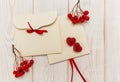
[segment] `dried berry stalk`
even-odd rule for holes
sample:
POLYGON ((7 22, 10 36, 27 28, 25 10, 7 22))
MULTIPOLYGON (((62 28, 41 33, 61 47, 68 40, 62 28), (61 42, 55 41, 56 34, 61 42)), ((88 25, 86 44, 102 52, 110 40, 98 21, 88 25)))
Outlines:
POLYGON ((80 0, 78 0, 76 4, 74 6, 71 12, 69 13, 67 14, 69 15, 67 15, 70 20, 71 20, 73 24, 82 23, 83 23, 89 20, 91 18, 88 16, 89 12, 88 10, 83 11, 80 6, 80 0))
POLYGON ((26 72, 29 72, 29 68, 33 65, 34 61, 33 59, 29 60, 26 60, 26 59, 22 57, 22 55, 19 50, 18 50, 13 46, 15 45, 12 45, 13 53, 15 56, 15 61, 13 74, 14 74, 16 78, 23 76, 26 72), (16 55, 15 51, 16 50, 17 54, 18 52, 19 57, 16 55))

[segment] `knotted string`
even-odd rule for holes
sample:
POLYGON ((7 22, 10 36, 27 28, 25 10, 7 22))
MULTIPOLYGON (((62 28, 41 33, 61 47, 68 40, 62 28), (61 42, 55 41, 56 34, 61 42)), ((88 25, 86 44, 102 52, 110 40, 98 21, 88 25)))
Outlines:
POLYGON ((73 82, 73 77, 74 71, 73 66, 74 66, 81 77, 84 82, 88 82, 86 80, 80 71, 76 63, 72 57, 70 60, 69 58, 69 62, 71 66, 72 71, 71 78, 71 82, 73 82))
POLYGON ((31 28, 25 31, 28 33, 31 33, 36 32, 36 33, 41 35, 41 34, 49 32, 47 30, 43 30, 33 29, 33 28, 28 21, 28 26, 31 28))

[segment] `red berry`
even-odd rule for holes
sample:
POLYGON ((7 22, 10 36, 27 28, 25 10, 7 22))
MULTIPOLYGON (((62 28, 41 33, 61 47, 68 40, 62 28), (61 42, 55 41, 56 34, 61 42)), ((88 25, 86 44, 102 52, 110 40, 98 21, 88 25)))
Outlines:
POLYGON ((16 74, 15 77, 18 78, 18 74, 16 74))
POLYGON ((68 37, 66 40, 67 44, 70 46, 72 46, 76 41, 77 40, 73 37, 74 38, 68 37))
POLYGON ((71 17, 70 20, 73 21, 74 19, 74 17, 71 17))
POLYGON ((89 13, 88 9, 87 11, 86 9, 83 13, 85 14, 83 15, 88 15, 89 13))
POLYGON ((74 20, 77 20, 78 18, 78 16, 74 16, 74 20))
POLYGON ((22 62, 21 61, 20 66, 23 66, 24 64, 24 62, 22 62))
POLYGON ((22 62, 24 63, 25 66, 28 62, 27 60, 26 60, 22 62))
POLYGON ((29 62, 28 67, 31 67, 33 65, 30 63, 29 62))
POLYGON ((29 69, 25 69, 25 72, 29 72, 29 69))
POLYGON ((82 17, 80 17, 79 22, 81 23, 85 22, 85 18, 84 20, 82 17))
POLYGON ((17 73, 15 75, 16 79, 17 78, 23 75, 24 73, 24 71, 17 71, 17 73))
POLYGON ((17 74, 21 71, 16 71, 16 75, 17 74))
POLYGON ((18 73, 17 76, 18 77, 22 76, 22 74, 23 76, 25 72, 23 71, 22 71, 18 73))
POLYGON ((78 16, 74 16, 75 23, 79 23, 79 19, 78 16))
POLYGON ((18 71, 13 71, 13 74, 16 74, 17 72, 18 71))
POLYGON ((17 71, 21 71, 22 69, 22 67, 18 67, 17 70, 17 71))
POLYGON ((73 47, 73 50, 76 52, 81 52, 82 50, 82 48, 79 43, 75 43, 73 47))
POLYGON ((69 17, 67 18, 72 18, 72 14, 70 13, 69 12, 67 16, 69 17))
POLYGON ((82 18, 85 19, 86 17, 86 15, 82 15, 82 18))
POLYGON ((72 23, 75 24, 76 24, 76 20, 72 20, 72 23))
POLYGON ((76 23, 79 23, 79 20, 76 20, 76 23))
POLYGON ((26 65, 25 68, 26 69, 30 68, 26 65))
POLYGON ((32 64, 35 62, 33 61, 35 60, 31 59, 30 62, 32 64))
POLYGON ((22 70, 25 70, 25 66, 22 66, 22 70))
POLYGON ((90 18, 89 16, 86 16, 85 19, 86 20, 88 21, 90 18))

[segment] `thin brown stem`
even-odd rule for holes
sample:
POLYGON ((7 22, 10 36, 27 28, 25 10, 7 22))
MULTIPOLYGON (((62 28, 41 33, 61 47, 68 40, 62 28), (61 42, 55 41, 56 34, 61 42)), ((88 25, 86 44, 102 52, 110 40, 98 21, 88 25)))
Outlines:
POLYGON ((74 6, 71 12, 70 13, 74 15, 77 15, 77 17, 80 13, 82 16, 83 11, 80 6, 80 0, 78 0, 76 4, 74 6))
POLYGON ((15 57, 14 65, 15 63, 14 68, 15 70, 18 65, 19 67, 19 63, 24 60, 22 56, 22 55, 19 50, 14 47, 14 45, 12 45, 12 50, 15 57), (19 58, 15 52, 15 49, 19 55, 19 58))

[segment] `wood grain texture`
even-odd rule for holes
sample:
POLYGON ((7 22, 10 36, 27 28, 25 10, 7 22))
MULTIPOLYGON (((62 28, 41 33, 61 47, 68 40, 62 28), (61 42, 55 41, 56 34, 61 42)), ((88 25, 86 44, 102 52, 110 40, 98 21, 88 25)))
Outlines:
MULTIPOLYGON (((67 72, 67 62, 57 63, 59 64, 50 65, 48 64, 48 60, 46 56, 42 56, 44 57, 35 57, 36 62, 33 69, 34 73, 34 82, 41 82, 39 81, 44 82, 67 82, 67 77, 68 79, 67 72)), ((56 0, 51 0, 53 1, 47 0, 35 0, 35 5, 34 3, 35 7, 34 5, 35 12, 33 13, 38 13, 47 11, 51 11, 53 10, 58 11, 58 13, 59 15, 65 13, 66 13, 67 9, 67 1, 61 0, 62 1, 56 0), (61 3, 62 5, 62 6, 60 5, 61 3)))
POLYGON ((120 69, 119 71, 120 67, 120 31, 119 33, 120 29, 120 19, 119 21, 120 15, 120 10, 117 9, 120 8, 120 4, 119 6, 120 0, 113 0, 115 1, 110 0, 106 0, 106 48, 105 63, 105 75, 106 77, 105 82, 119 82, 120 80, 120 69))
MULTIPOLYGON (((29 14, 30 13, 31 15, 32 11, 32 7, 33 3, 32 5, 33 1, 31 0, 14 0, 13 9, 13 17, 19 14, 29 14)), ((32 82, 33 81, 32 74, 33 72, 31 68, 29 73, 25 73, 27 74, 23 76, 22 79, 16 79, 16 81, 20 81, 19 80, 21 81, 19 82, 24 81, 25 78, 25 82, 32 82)), ((32 59, 30 58, 25 58, 28 59, 32 59)), ((13 26, 14 28, 16 27, 14 26, 13 26)), ((13 35, 13 37, 14 37, 14 36, 13 35)))
POLYGON ((25 75, 26 76, 19 78, 21 79, 15 79, 13 75, 13 69, 14 59, 14 55, 12 53, 12 48, 11 46, 14 33, 14 27, 12 21, 14 13, 21 12, 22 14, 25 10, 25 13, 29 13, 28 12, 30 13, 31 9, 31 5, 30 4, 33 3, 29 0, 24 1, 22 0, 18 0, 20 1, 16 0, 15 3, 17 5, 14 5, 14 1, 12 0, 10 0, 10 3, 9 0, 2 0, 2 1, 0 0, 1 1, 0 3, 1 7, 0 12, 1 13, 0 18, 1 16, 0 22, 2 22, 0 26, 3 29, 1 30, 0 31, 2 33, 0 37, 3 39, 1 40, 0 41, 0 45, 1 43, 0 50, 1 48, 0 53, 1 51, 0 56, 1 54, 0 61, 0 66, 1 64, 0 73, 1 71, 0 76, 1 76, 0 78, 0 82, 24 82, 22 81, 27 82, 32 82, 32 73, 31 71, 25 75), (25 3, 29 3, 29 4, 25 4, 24 6, 23 2, 25 3), (20 3, 21 5, 19 5, 20 3), (22 7, 20 6, 22 5, 22 7))
MULTIPOLYGON (((55 10, 59 12, 57 13, 60 15, 67 13, 68 9, 68 0, 4 0, 0 0, 0 29, 1 27, 0 34, 0 61, 0 82, 70 82, 71 74, 71 69, 69 64, 68 61, 62 62, 57 64, 51 65, 48 64, 48 61, 46 56, 40 56, 34 57, 35 63, 32 69, 31 68, 29 73, 28 73, 23 77, 19 79, 15 79, 13 75, 12 76, 14 57, 12 53, 11 46, 11 45, 14 35, 14 26, 12 22, 13 16, 15 16, 17 14, 25 14, 34 13, 32 12, 37 13, 45 11, 55 10)), ((77 58, 76 59, 76 63, 77 61, 79 67, 86 78, 88 82, 104 82, 104 0, 99 0, 95 1, 89 0, 81 0, 81 6, 83 9, 87 9, 90 10, 90 15, 91 19, 88 23, 84 24, 84 26, 86 33, 89 45, 90 45, 91 53, 90 55, 85 56, 77 58)), ((74 82, 83 82, 76 71, 75 70, 74 82)), ((71 9, 76 1, 77 0, 70 0, 70 5, 69 3, 70 9, 71 9)), ((111 76, 109 74, 109 71, 107 71, 107 81, 105 82, 110 82, 110 80, 108 80, 111 76)), ((110 59, 108 57, 107 61, 109 64, 110 59)), ((115 31, 119 31, 117 27, 115 31)), ((110 50, 110 49, 108 45, 107 49, 110 50)), ((118 37, 117 39, 116 37, 115 39, 119 41, 118 37)), ((108 39, 112 40, 111 39, 110 36, 108 39)), ((109 33, 107 36, 108 36, 111 34, 109 33)), ((110 58, 114 57, 112 56, 112 54, 110 58)), ((117 61, 116 62, 114 61, 113 63, 116 63, 117 61)), ((113 70, 113 68, 109 69, 112 70, 113 70)), ((115 72, 116 73, 119 75, 119 73, 115 72)), ((107 22, 108 24, 111 22, 107 22)), ((117 35, 115 33, 115 35, 113 37, 117 35)), ((114 44, 114 43, 112 45, 116 46, 114 44)), ((111 51, 111 53, 115 53, 113 52, 111 51)), ((110 5, 107 6, 110 7, 110 5)), ((110 1, 109 4, 111 3, 110 1)), ((113 15, 108 15, 111 16, 113 15)), ((108 30, 111 31, 113 30, 108 30)))
MULTIPOLYGON (((91 19, 88 23, 84 24, 84 26, 88 40, 89 46, 90 44, 91 53, 90 55, 82 57, 76 59, 77 62, 79 62, 79 67, 86 78, 88 82, 104 82, 104 0, 95 1, 85 0, 81 0, 81 6, 84 10, 87 9, 90 11, 90 15, 91 19)), ((78 74, 75 73, 76 76, 74 80, 76 81, 74 82, 78 82, 80 80, 78 74)), ((72 4, 77 0, 72 0, 70 4, 72 4)))

